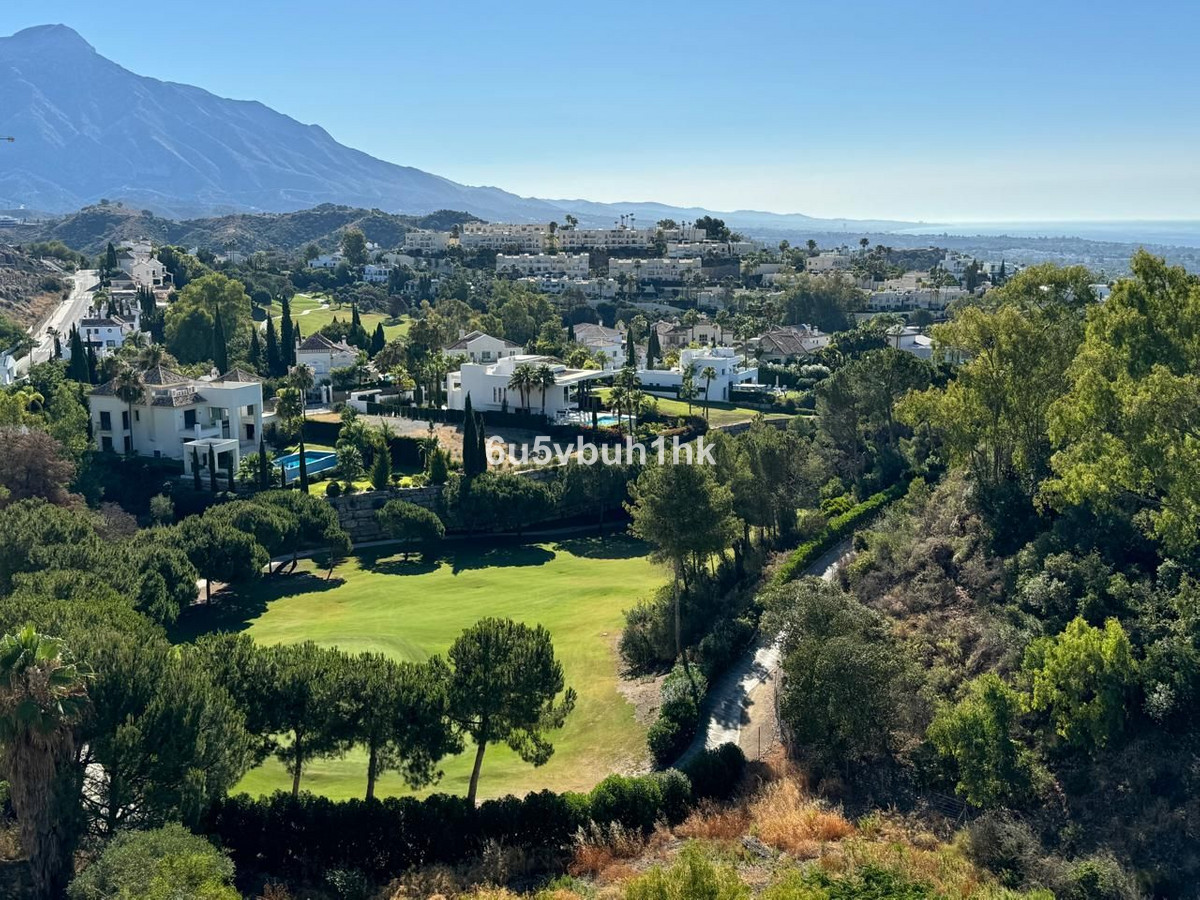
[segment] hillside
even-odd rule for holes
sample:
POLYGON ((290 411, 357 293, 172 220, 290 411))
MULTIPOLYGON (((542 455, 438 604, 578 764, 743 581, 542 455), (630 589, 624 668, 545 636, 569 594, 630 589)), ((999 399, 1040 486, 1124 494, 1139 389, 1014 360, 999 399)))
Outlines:
POLYGON ((359 208, 329 204, 289 213, 230 214, 225 216, 178 221, 111 203, 106 205, 92 205, 49 223, 11 228, 14 236, 24 241, 59 240, 72 248, 91 255, 101 252, 109 241, 129 240, 145 237, 155 242, 216 250, 232 247, 244 252, 271 249, 293 251, 313 242, 325 249, 335 245, 342 229, 351 226, 361 228, 368 240, 389 248, 400 245, 406 232, 415 228, 449 229, 452 225, 477 220, 471 214, 441 210, 422 216, 406 216, 359 208))
POLYGON ((69 284, 68 279, 60 272, 10 245, 0 243, 0 314, 25 327, 32 326, 40 322, 60 298, 62 292, 69 284))

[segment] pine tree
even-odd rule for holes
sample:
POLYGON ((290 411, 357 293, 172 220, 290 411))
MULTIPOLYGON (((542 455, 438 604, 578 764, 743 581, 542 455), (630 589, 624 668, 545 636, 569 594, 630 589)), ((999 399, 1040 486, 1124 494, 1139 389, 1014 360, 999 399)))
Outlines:
POLYGON ((213 363, 219 373, 224 375, 228 370, 228 348, 219 304, 214 308, 213 343, 213 363))
POLYGON ((210 491, 215 494, 218 490, 216 457, 214 447, 210 444, 208 448, 208 457, 209 479, 210 491))
POLYGON ((72 380, 84 384, 90 384, 87 355, 80 335, 77 328, 72 328, 70 336, 70 358, 67 371, 67 377, 72 380))
POLYGON ((476 470, 478 441, 475 415, 473 410, 469 391, 464 401, 463 436, 463 472, 465 477, 469 479, 481 473, 476 470))
POLYGON ((270 378, 280 377, 285 373, 281 360, 273 319, 268 316, 266 327, 265 351, 266 373, 270 378))
POLYGON ((289 300, 285 295, 282 299, 280 334, 280 355, 282 366, 285 372, 295 361, 295 346, 294 325, 291 315, 289 300))

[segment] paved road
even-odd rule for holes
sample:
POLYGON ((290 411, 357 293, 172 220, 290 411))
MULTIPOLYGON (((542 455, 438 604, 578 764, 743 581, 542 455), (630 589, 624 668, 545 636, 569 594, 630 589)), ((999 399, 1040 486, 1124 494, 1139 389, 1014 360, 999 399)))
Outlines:
POLYGON ((99 283, 96 270, 80 270, 73 275, 74 286, 68 299, 61 302, 33 336, 38 343, 31 355, 33 363, 49 361, 53 354, 53 337, 49 330, 57 330, 61 334, 60 341, 65 344, 69 330, 78 324, 90 305, 93 296, 92 289, 99 283))
MULTIPOLYGON (((770 701, 774 684, 778 678, 781 660, 780 636, 762 637, 734 668, 727 672, 706 697, 707 725, 702 724, 697 737, 682 758, 681 763, 702 749, 713 749, 725 743, 741 743, 743 730, 751 722, 752 708, 757 702, 770 701)), ((827 581, 832 579, 850 549, 850 541, 844 541, 820 558, 805 573, 809 575, 818 575, 827 581)))

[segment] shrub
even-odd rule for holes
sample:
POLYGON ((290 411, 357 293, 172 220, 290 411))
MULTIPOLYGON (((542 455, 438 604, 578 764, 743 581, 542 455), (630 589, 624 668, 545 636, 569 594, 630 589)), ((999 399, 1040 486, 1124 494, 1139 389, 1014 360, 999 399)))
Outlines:
POLYGON ((239 900, 239 895, 233 887, 234 866, 229 858, 203 838, 192 834, 178 824, 150 831, 121 833, 108 845, 100 856, 73 881, 68 890, 69 900, 122 900, 131 896, 148 900, 169 900, 176 897, 202 897, 206 900, 239 900))
POLYGON ((658 719, 650 729, 648 735, 648 745, 657 764, 664 765, 676 758, 685 750, 695 734, 700 718, 700 704, 707 690, 707 681, 703 674, 694 667, 688 668, 678 664, 664 680, 662 687, 662 702, 658 719))
POLYGON ((751 895, 749 887, 741 882, 735 869, 728 865, 714 865, 695 844, 688 844, 670 869, 656 867, 628 883, 625 893, 626 900, 729 900, 748 900, 751 895))
POLYGON ((660 793, 660 807, 661 817, 670 825, 676 825, 686 818, 691 808, 693 797, 693 788, 689 777, 683 772, 677 769, 668 770, 648 776, 657 782, 660 793))
POLYGON ((733 796, 745 773, 746 763, 745 755, 737 744, 725 743, 719 747, 699 753, 683 769, 690 779, 694 797, 698 800, 705 799, 728 800, 733 796))
POLYGON ((342 494, 340 483, 333 481, 326 486, 325 495, 330 498, 337 498, 342 494))
POLYGON ((649 671, 674 659, 674 636, 671 614, 671 585, 661 587, 650 600, 645 600, 626 612, 626 622, 619 644, 619 651, 623 660, 633 671, 649 671))
POLYGON ((754 625, 743 619, 725 619, 718 620, 710 632, 698 644, 699 664, 706 677, 711 678, 728 668, 745 650, 755 632, 754 625))
POLYGON ((589 796, 591 820, 603 826, 614 822, 628 828, 636 828, 647 834, 653 829, 662 811, 662 786, 656 779, 627 776, 615 774, 607 777, 594 788, 589 796))

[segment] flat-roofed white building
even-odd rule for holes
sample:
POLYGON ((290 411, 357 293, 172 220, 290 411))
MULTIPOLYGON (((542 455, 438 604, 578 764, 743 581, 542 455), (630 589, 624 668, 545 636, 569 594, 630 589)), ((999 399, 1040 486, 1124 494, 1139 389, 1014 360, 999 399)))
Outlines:
POLYGON ((445 347, 443 351, 447 356, 460 359, 471 363, 491 363, 507 357, 519 355, 522 350, 520 345, 504 339, 494 337, 478 330, 474 330, 464 334, 456 341, 445 347))
POLYGON ((839 250, 831 251, 823 251, 816 256, 808 257, 805 262, 805 270, 811 274, 828 274, 833 272, 847 270, 852 266, 852 258, 848 252, 839 250))
POLYGON ((587 228, 582 229, 576 228, 560 229, 554 236, 557 244, 564 250, 581 249, 599 249, 603 250, 624 249, 648 249, 653 246, 657 233, 655 229, 642 229, 619 226, 601 229, 587 228))
POLYGON ((409 252, 418 251, 424 253, 433 253, 444 252, 449 248, 453 235, 449 232, 426 230, 414 230, 406 233, 404 241, 404 249, 409 252))
POLYGON ((460 227, 459 242, 464 249, 476 250, 480 249, 520 253, 540 253, 547 247, 548 224, 526 224, 468 223, 460 227))
POLYGON ((548 275, 563 277, 586 278, 589 272, 590 258, 588 253, 523 254, 513 255, 497 253, 495 268, 497 272, 513 272, 521 276, 548 275))
POLYGON ((639 281, 658 281, 682 283, 687 277, 702 274, 702 260, 697 257, 684 259, 651 258, 644 259, 610 258, 608 264, 609 277, 618 278, 626 274, 631 275, 639 281))
POLYGON ((458 371, 449 373, 446 378, 447 407, 453 409, 463 409, 468 394, 474 410, 512 412, 525 409, 533 413, 544 413, 549 419, 556 419, 569 410, 578 410, 579 386, 585 382, 612 376, 611 371, 571 369, 554 357, 521 354, 505 358, 490 364, 464 363, 458 371), (523 393, 512 384, 514 374, 522 364, 538 371, 543 366, 548 367, 553 376, 553 384, 531 387, 523 393))
POLYGON ((693 383, 699 392, 698 399, 704 399, 707 386, 707 399, 728 403, 732 390, 739 384, 756 382, 758 374, 757 365, 748 365, 746 359, 730 347, 712 347, 708 348, 691 348, 681 351, 678 365, 670 369, 639 369, 638 375, 643 387, 650 392, 657 390, 674 394, 682 384, 685 371, 691 366, 693 383), (707 380, 703 373, 710 367, 714 376, 707 380))

